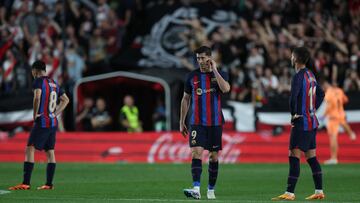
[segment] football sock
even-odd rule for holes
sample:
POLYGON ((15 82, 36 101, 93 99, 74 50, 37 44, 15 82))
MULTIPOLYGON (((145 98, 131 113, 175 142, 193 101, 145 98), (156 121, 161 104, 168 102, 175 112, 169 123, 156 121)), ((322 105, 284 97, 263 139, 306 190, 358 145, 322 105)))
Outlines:
POLYGON ((318 190, 322 190, 322 172, 321 167, 316 157, 311 157, 313 158, 309 158, 307 161, 311 168, 313 175, 313 180, 315 185, 315 189, 318 190))
POLYGON ((218 161, 214 162, 209 162, 209 166, 208 170, 209 174, 209 181, 208 188, 209 190, 213 190, 215 186, 218 174, 218 165, 219 167, 218 161))
POLYGON ((295 188, 300 172, 300 160, 296 157, 289 156, 289 174, 287 182, 287 189, 286 191, 290 193, 294 193, 295 188))
POLYGON ((52 186, 52 183, 55 171, 56 165, 56 163, 48 163, 47 166, 47 172, 46 170, 47 180, 46 185, 51 186, 52 186))
POLYGON ((200 179, 202 171, 202 160, 200 159, 192 159, 191 169, 193 181, 193 186, 195 187, 199 187, 200 185, 200 179))
POLYGON ((23 169, 23 184, 30 185, 30 181, 32 172, 34 165, 34 163, 30 162, 24 162, 23 169))

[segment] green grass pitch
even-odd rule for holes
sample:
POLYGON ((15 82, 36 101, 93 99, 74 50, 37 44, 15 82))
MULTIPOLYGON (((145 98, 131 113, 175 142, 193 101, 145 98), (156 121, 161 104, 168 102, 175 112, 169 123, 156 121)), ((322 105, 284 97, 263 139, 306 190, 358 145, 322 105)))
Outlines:
MULTIPOLYGON (((95 164, 73 163, 58 163, 54 183, 55 189, 51 191, 37 191, 35 187, 44 183, 46 164, 35 164, 32 180, 32 189, 28 191, 16 191, 0 195, 0 202, 109 202, 191 202, 196 200, 187 199, 183 194, 182 189, 191 186, 190 164, 95 164)), ((241 164, 231 165, 220 165, 219 177, 216 189, 217 200, 212 202, 271 202, 269 199, 284 192, 288 170, 287 164, 241 164)), ((322 202, 360 202, 360 164, 341 164, 334 166, 322 166, 324 177, 324 186, 326 197, 322 202)), ((9 187, 20 182, 22 174, 22 163, 0 163, 0 193, 9 187)), ((304 198, 314 192, 313 184, 310 169, 306 164, 302 164, 300 177, 296 190, 296 202, 306 202, 304 198)), ((203 165, 202 184, 202 202, 206 201, 207 171, 207 165, 203 165)))

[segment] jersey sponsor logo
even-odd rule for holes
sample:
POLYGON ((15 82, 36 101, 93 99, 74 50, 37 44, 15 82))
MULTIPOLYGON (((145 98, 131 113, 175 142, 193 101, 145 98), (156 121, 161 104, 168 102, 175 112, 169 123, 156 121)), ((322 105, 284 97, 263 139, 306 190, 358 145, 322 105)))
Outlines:
POLYGON ((200 96, 203 94, 214 92, 217 90, 215 88, 205 89, 197 88, 196 90, 196 94, 200 96))
POLYGON ((217 83, 217 79, 215 78, 211 78, 211 82, 216 83, 217 83))

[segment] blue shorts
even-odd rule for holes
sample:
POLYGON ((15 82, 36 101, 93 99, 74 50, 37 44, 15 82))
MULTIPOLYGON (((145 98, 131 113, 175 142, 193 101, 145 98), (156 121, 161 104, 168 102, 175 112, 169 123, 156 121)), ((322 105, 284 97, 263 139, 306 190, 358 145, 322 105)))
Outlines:
POLYGON ((209 126, 191 125, 190 130, 189 143, 190 147, 195 147, 199 146, 209 151, 218 151, 222 149, 222 126, 209 126))
POLYGON ((33 146, 38 150, 44 150, 46 151, 54 149, 56 140, 56 128, 43 128, 35 126, 31 131, 28 141, 27 146, 33 146))
POLYGON ((304 152, 309 151, 307 150, 315 149, 316 147, 316 133, 317 129, 314 129, 310 131, 305 131, 302 129, 295 126, 291 130, 290 141, 289 148, 290 150, 298 148, 304 152))

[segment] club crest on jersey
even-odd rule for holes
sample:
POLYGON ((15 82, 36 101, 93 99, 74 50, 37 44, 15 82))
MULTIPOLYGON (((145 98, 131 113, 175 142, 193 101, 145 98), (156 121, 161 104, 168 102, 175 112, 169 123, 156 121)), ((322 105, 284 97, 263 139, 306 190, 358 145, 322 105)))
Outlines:
POLYGON ((200 96, 200 94, 201 96, 203 92, 201 88, 197 88, 196 90, 196 94, 200 96))

